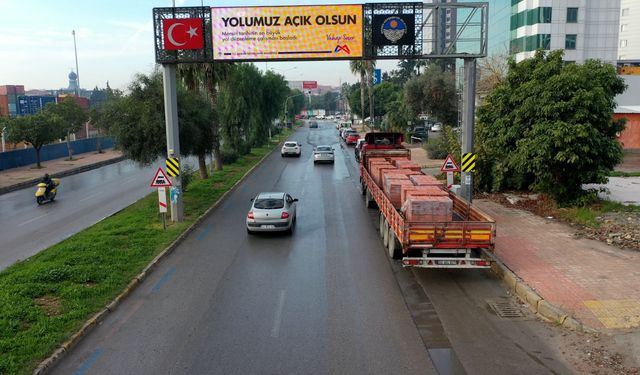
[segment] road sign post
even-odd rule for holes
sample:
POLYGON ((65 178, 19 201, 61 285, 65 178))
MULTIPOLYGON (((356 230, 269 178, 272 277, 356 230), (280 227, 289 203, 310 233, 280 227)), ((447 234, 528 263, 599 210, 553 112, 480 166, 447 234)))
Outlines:
POLYGON ((164 187, 160 187, 158 188, 159 200, 159 210, 162 215, 163 225, 163 229, 166 230, 166 217, 167 207, 166 192, 166 188, 164 187))
POLYGON ((458 165, 450 153, 445 160, 441 168, 441 172, 446 172, 447 180, 447 188, 450 189, 452 188, 454 181, 454 177, 453 173, 461 171, 458 165))

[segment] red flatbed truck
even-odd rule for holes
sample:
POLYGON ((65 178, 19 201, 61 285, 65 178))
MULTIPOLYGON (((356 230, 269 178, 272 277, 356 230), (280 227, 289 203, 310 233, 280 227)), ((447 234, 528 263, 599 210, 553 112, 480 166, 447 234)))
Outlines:
POLYGON ((396 208, 368 171, 369 161, 373 158, 406 158, 410 161, 411 151, 402 146, 403 137, 402 133, 367 133, 365 137, 365 142, 360 163, 361 184, 367 207, 371 208, 377 206, 380 212, 380 234, 389 256, 402 261, 403 266, 427 268, 490 268, 495 241, 496 229, 495 221, 468 201, 445 189, 453 204, 453 220, 444 222, 408 221, 402 213, 396 208))

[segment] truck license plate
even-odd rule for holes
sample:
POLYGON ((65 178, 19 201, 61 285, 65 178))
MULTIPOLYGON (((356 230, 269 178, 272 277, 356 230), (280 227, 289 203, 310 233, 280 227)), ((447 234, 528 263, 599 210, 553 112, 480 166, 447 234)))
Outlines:
POLYGON ((260 226, 264 229, 273 229, 276 227, 273 225, 262 225, 260 226))
POLYGON ((437 263, 439 265, 456 265, 459 263, 455 260, 438 260, 437 263))

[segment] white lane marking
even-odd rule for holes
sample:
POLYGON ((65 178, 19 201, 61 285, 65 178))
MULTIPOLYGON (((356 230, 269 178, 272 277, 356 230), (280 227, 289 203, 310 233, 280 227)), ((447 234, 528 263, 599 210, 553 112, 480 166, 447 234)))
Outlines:
POLYGON ((278 338, 280 329, 283 309, 284 307, 286 291, 285 290, 281 290, 279 297, 278 304, 274 320, 274 325, 271 332, 271 336, 275 338, 278 338))
POLYGON ((95 193, 97 194, 93 194, 86 197, 78 201, 78 202, 82 202, 96 197, 102 194, 103 193, 95 193))
POLYGON ((22 226, 28 224, 32 222, 48 215, 49 214, 43 214, 43 215, 33 218, 24 222, 20 224, 18 224, 18 226, 22 226))

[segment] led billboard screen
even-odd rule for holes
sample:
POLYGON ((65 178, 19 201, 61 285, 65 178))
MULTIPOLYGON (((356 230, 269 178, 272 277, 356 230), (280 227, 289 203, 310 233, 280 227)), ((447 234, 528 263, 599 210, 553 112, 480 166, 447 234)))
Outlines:
POLYGON ((362 56, 362 5, 319 5, 315 6, 242 7, 226 7, 212 8, 212 17, 214 60, 285 60, 354 59, 362 56))

